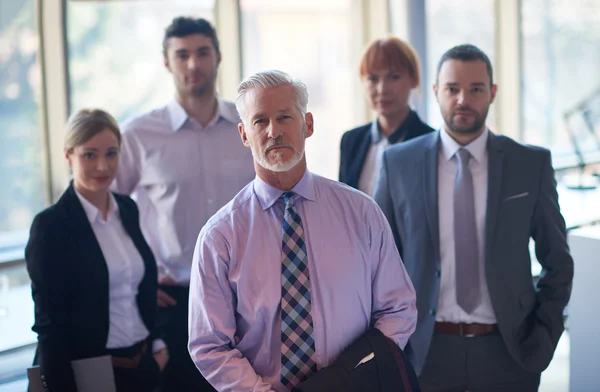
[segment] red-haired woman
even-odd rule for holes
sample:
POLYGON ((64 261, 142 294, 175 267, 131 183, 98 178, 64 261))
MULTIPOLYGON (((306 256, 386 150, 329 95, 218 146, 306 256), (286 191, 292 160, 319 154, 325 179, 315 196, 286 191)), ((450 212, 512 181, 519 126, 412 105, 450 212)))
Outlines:
POLYGON ((361 59, 359 73, 364 84, 368 99, 377 116, 375 121, 346 132, 342 138, 341 147, 339 180, 372 196, 379 176, 381 155, 387 146, 414 138, 433 131, 409 106, 410 91, 419 87, 420 82, 419 59, 414 49, 407 43, 394 37, 373 41, 365 50, 361 59))

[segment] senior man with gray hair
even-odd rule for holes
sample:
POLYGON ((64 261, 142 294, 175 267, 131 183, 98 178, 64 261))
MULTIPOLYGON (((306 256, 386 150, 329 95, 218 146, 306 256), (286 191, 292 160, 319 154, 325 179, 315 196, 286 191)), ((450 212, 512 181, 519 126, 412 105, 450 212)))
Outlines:
POLYGON ((373 325, 403 349, 415 327, 416 313, 414 289, 402 264, 389 226, 381 211, 371 198, 343 184, 318 176, 308 171, 304 152, 305 140, 314 133, 313 115, 307 111, 308 94, 304 83, 280 71, 266 71, 250 76, 239 85, 236 106, 242 122, 238 126, 242 141, 252 151, 256 178, 209 220, 200 233, 195 249, 191 276, 189 342, 190 355, 203 376, 219 391, 288 391, 320 368, 327 367, 353 342, 373 325))

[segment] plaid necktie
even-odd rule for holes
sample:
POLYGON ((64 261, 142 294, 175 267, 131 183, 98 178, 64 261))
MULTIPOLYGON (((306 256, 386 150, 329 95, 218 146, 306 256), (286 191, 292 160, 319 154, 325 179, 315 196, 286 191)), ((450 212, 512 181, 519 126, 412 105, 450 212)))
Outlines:
POLYGON ((293 204, 294 192, 285 192, 283 196, 285 207, 283 226, 282 253, 282 289, 281 312, 282 321, 281 332, 281 383, 291 389, 311 374, 316 372, 315 349, 311 311, 310 283, 306 249, 301 219, 293 204))

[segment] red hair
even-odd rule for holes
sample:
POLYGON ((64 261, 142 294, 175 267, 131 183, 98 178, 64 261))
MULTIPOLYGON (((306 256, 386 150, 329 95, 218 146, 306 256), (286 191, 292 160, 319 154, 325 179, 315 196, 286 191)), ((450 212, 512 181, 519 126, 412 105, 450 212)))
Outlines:
POLYGON ((379 39, 374 41, 366 47, 361 59, 359 69, 359 73, 361 77, 365 77, 377 69, 384 69, 403 70, 407 71, 415 83, 415 87, 418 87, 420 83, 420 64, 419 59, 414 48, 404 41, 396 37, 391 36, 385 39, 379 39))

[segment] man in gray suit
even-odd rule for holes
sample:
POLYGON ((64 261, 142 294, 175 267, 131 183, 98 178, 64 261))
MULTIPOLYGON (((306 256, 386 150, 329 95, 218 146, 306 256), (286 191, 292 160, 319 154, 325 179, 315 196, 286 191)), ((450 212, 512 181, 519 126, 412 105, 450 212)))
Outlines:
POLYGON ((375 198, 390 222, 406 268, 417 292, 418 321, 416 330, 406 347, 406 352, 413 362, 424 391, 538 391, 541 372, 549 365, 563 328, 563 311, 569 299, 573 275, 573 262, 567 245, 565 224, 560 212, 550 152, 542 148, 522 145, 507 137, 496 135, 487 129, 485 121, 498 87, 493 84, 491 63, 485 53, 471 45, 461 45, 448 50, 440 60, 434 90, 445 124, 441 130, 390 148, 383 155, 383 167, 375 198), (537 258, 544 269, 536 286, 532 281, 529 239, 534 238, 537 258))

